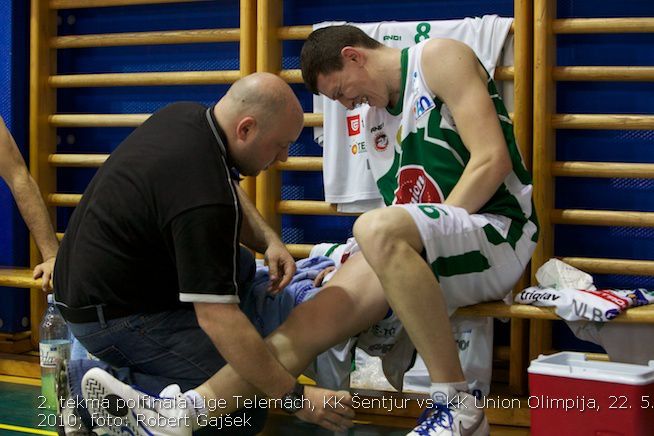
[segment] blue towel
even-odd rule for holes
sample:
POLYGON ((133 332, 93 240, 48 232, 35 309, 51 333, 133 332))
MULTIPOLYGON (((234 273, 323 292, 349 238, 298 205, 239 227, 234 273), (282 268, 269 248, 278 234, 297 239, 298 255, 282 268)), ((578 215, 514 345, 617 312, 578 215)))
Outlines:
POLYGON ((283 291, 274 296, 266 292, 269 285, 269 272, 268 267, 258 267, 254 278, 246 294, 246 298, 241 307, 243 311, 263 337, 267 336, 284 322, 294 307, 311 298, 322 289, 314 286, 313 282, 320 272, 326 268, 334 265, 334 261, 324 256, 318 256, 297 261, 297 270, 290 283, 283 291))

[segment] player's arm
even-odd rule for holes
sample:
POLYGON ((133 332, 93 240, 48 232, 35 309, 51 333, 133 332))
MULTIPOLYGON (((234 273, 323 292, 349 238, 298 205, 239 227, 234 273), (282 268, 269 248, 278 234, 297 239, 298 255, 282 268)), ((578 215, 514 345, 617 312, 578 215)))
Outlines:
POLYGON ((0 117, 0 177, 5 180, 12 193, 20 212, 30 231, 42 255, 43 262, 35 268, 34 278, 42 277, 42 286, 45 291, 51 289, 51 276, 58 247, 58 243, 46 208, 37 185, 29 172, 14 140, 0 117))
POLYGON ((492 101, 488 93, 486 73, 473 52, 468 46, 457 41, 446 39, 433 39, 424 47, 421 62, 426 82, 434 94, 445 103, 450 110, 464 144, 470 153, 470 159, 460 179, 445 201, 446 204, 462 207, 470 213, 475 213, 490 199, 510 172, 512 167, 507 145, 492 101))
POLYGON ((264 254, 266 263, 269 267, 271 285, 270 283, 269 291, 274 294, 283 290, 285 286, 289 284, 296 270, 295 261, 275 232, 265 221, 245 192, 237 185, 235 184, 243 213, 243 220, 240 240, 244 245, 264 254))

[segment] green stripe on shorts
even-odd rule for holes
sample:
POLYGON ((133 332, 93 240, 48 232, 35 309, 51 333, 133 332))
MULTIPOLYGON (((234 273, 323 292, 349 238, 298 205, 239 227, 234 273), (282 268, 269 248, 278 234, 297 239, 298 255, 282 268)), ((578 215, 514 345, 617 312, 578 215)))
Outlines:
POLYGON ((485 271, 490 268, 490 265, 487 258, 479 251, 472 251, 464 254, 446 257, 439 257, 432 263, 431 267, 437 278, 440 277, 448 277, 458 275, 485 271))
POLYGON ((495 245, 499 245, 508 241, 497 231, 495 227, 490 224, 487 224, 482 228, 485 234, 487 239, 491 244, 495 245))

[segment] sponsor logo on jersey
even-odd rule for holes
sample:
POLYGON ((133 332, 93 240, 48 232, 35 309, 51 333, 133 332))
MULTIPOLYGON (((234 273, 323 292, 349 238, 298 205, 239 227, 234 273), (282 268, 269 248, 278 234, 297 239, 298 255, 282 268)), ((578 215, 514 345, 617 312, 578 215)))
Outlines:
POLYGON ((373 126, 370 130, 371 133, 376 133, 374 132, 379 131, 383 129, 384 125, 384 123, 382 123, 376 126, 373 126))
POLYGON ((375 140, 375 150, 382 152, 383 151, 388 147, 388 143, 389 143, 387 135, 383 132, 379 132, 375 137, 374 142, 375 140))
POLYGON ((402 39, 403 38, 399 35, 384 35, 383 37, 383 41, 391 40, 392 41, 401 41, 402 39))
POLYGON ((399 169, 398 186, 395 196, 394 204, 425 203, 442 203, 443 199, 442 191, 433 178, 419 165, 407 165, 399 169))
POLYGON ((596 296, 612 303, 618 306, 621 310, 625 310, 629 307, 629 303, 626 299, 619 296, 607 290, 598 289, 594 291, 584 290, 578 290, 581 292, 587 293, 596 296))
POLYGON ((428 97, 423 95, 418 98, 415 105, 414 110, 415 116, 417 120, 419 118, 426 113, 435 106, 434 101, 428 97))
POLYGON ((355 114, 357 115, 347 116, 347 121, 348 135, 350 136, 354 136, 360 134, 361 129, 360 114, 355 114))
POLYGON ((356 142, 352 144, 351 149, 352 154, 355 155, 359 153, 363 153, 367 151, 365 141, 360 141, 362 142, 356 142))

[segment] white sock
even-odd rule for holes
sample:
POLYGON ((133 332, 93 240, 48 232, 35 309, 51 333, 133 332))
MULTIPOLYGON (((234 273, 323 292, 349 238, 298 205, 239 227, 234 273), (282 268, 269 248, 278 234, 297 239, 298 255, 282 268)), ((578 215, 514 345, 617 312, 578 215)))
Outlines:
POLYGON ((195 431, 200 427, 198 421, 197 417, 204 416, 203 421, 207 419, 208 413, 209 412, 206 406, 205 398, 198 393, 198 392, 194 390, 190 390, 183 393, 188 402, 193 406, 192 410, 194 414, 192 421, 193 429, 195 431))
POLYGON ((430 397, 435 403, 446 404, 452 400, 459 392, 467 392, 468 388, 468 385, 466 381, 460 381, 458 382, 445 383, 439 382, 432 382, 429 392, 430 392, 430 397))

